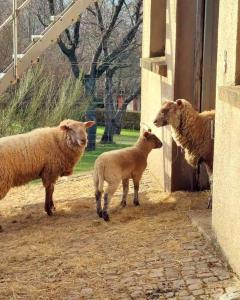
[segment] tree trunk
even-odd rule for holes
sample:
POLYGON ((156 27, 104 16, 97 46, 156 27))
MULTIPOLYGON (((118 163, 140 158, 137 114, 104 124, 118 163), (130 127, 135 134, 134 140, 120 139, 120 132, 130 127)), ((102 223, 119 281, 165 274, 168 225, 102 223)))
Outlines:
POLYGON ((105 128, 104 133, 101 139, 101 143, 107 144, 111 144, 115 142, 113 141, 114 131, 114 127, 110 119, 108 122, 105 122, 105 128))
MULTIPOLYGON (((89 97, 91 102, 86 113, 86 116, 87 120, 97 121, 96 120, 96 116, 94 100, 94 94, 96 79, 87 75, 85 75, 84 79, 85 89, 87 97, 89 97)), ((96 140, 97 126, 95 125, 88 129, 88 143, 87 150, 90 151, 94 151, 96 148, 96 140)))
POLYGON ((104 133, 101 139, 101 143, 113 143, 114 127, 113 119, 114 117, 115 109, 114 111, 113 94, 113 80, 114 70, 107 70, 106 72, 105 85, 105 98, 104 102, 105 106, 105 128, 104 133))
POLYGON ((75 52, 74 52, 70 54, 69 59, 71 66, 72 71, 75 78, 79 78, 80 72, 78 63, 77 58, 75 52))
POLYGON ((121 108, 123 109, 118 110, 118 111, 115 116, 114 123, 115 127, 115 131, 114 133, 118 135, 120 135, 121 134, 122 124, 123 117, 126 111, 126 107, 121 108))

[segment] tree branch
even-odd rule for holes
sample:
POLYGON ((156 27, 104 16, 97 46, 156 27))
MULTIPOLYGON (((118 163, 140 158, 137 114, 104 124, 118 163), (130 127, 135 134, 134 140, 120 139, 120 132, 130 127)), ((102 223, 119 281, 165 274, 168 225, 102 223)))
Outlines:
POLYGON ((115 48, 110 55, 109 55, 105 58, 103 63, 99 66, 96 73, 98 78, 108 69, 110 63, 114 61, 124 50, 128 48, 129 45, 133 40, 137 32, 139 27, 142 22, 142 18, 141 17, 134 27, 131 28, 131 29, 125 36, 122 40, 118 47, 115 48))
POLYGON ((62 52, 68 57, 69 57, 71 53, 71 49, 68 49, 64 43, 63 42, 61 38, 59 37, 57 41, 58 44, 62 52))
POLYGON ((50 13, 53 17, 55 14, 55 9, 54 0, 48 0, 49 7, 50 13))
POLYGON ((90 73, 92 76, 96 73, 97 67, 97 63, 101 54, 103 47, 103 46, 107 41, 111 34, 113 30, 124 3, 124 0, 119 0, 118 4, 119 5, 115 6, 115 10, 111 21, 108 28, 103 35, 101 40, 95 52, 92 62, 90 73))
POLYGON ((73 44, 75 49, 76 49, 79 43, 80 33, 80 15, 74 26, 74 44, 73 44))
POLYGON ((123 104, 123 107, 127 107, 128 104, 134 99, 141 94, 141 87, 139 86, 131 96, 130 96, 126 99, 125 100, 123 104))

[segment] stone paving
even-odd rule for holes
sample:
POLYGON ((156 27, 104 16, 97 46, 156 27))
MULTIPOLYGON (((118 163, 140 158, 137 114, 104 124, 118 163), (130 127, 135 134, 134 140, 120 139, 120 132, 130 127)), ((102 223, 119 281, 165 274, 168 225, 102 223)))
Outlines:
MULTIPOLYGON (((12 192, 0 205, 0 221, 4 229, 0 234, 0 251, 1 255, 0 272, 0 299, 56 299, 77 300, 81 299, 92 300, 136 300, 177 299, 181 300, 202 299, 217 299, 221 300, 240 299, 240 288, 239 281, 229 268, 221 255, 210 241, 206 239, 190 221, 189 210, 201 210, 203 215, 207 203, 208 193, 174 193, 170 195, 162 192, 151 182, 151 176, 146 173, 142 187, 140 208, 133 206, 129 195, 128 206, 124 209, 119 208, 119 196, 114 197, 111 206, 111 221, 106 223, 96 217, 94 200, 89 190, 89 198, 86 190, 84 196, 78 194, 82 183, 79 177, 61 181, 56 188, 56 199, 57 213, 51 218, 46 217, 42 210, 42 189, 40 185, 28 186, 12 192), (38 197, 34 203, 33 197, 38 197)), ((84 186, 92 186, 90 182, 84 182, 84 186)))

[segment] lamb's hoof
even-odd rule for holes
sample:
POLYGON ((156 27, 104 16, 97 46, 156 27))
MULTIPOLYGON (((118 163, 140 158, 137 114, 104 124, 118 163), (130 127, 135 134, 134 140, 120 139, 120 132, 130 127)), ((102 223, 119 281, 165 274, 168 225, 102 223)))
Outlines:
POLYGON ((133 202, 135 206, 140 206, 140 204, 138 200, 134 200, 134 202, 133 202))
POLYGON ((121 206, 122 208, 126 207, 126 201, 121 201, 121 206))
POLYGON ((98 210, 100 211, 97 211, 97 214, 101 219, 103 216, 102 210, 98 210))
POLYGON ((106 222, 110 221, 110 219, 108 213, 104 211, 102 214, 102 216, 105 222, 106 220, 106 222))

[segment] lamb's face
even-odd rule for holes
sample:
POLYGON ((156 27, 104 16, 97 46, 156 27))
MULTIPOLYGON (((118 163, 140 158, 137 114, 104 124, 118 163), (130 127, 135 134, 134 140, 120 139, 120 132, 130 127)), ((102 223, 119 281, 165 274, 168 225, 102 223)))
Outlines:
POLYGON ((162 147, 162 143, 159 138, 155 135, 148 131, 146 131, 145 133, 144 131, 144 136, 147 140, 147 141, 151 143, 153 147, 153 149, 161 148, 162 147))
POLYGON ((160 127, 168 125, 172 125, 178 123, 182 105, 183 104, 181 99, 178 99, 176 102, 168 100, 164 103, 162 107, 158 113, 153 123, 156 125, 154 126, 160 127))
POLYGON ((88 141, 87 138, 87 134, 86 129, 93 126, 95 123, 94 121, 82 122, 80 122, 72 120, 65 120, 59 124, 60 128, 60 129, 65 131, 67 134, 71 142, 71 145, 74 146, 84 147, 86 146, 88 141))

